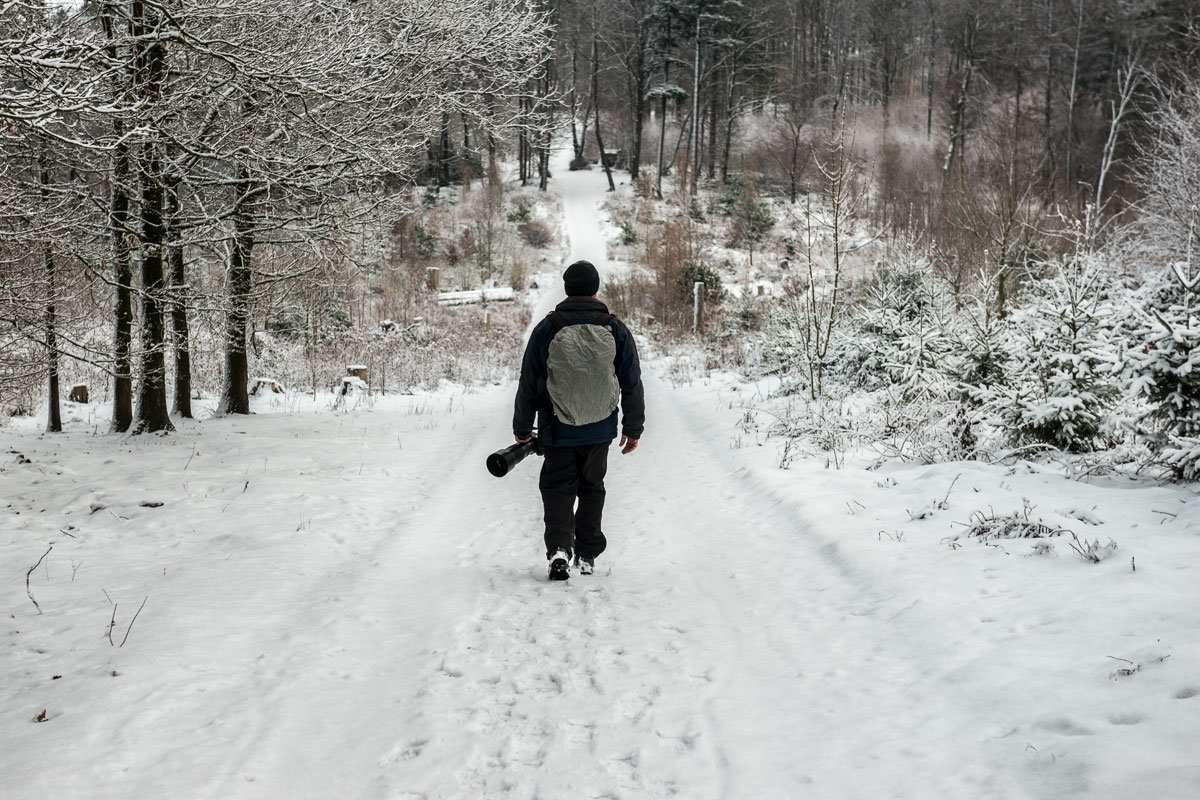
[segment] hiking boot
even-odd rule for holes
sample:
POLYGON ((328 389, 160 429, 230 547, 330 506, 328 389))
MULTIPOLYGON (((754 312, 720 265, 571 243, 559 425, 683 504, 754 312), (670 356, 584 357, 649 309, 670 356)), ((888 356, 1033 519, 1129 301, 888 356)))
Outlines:
POLYGON ((591 575, 594 571, 594 560, 590 558, 579 556, 575 556, 574 565, 581 575, 591 575))
POLYGON ((566 551, 559 549, 549 560, 548 578, 552 581, 557 581, 566 580, 570 577, 569 568, 570 557, 566 551))

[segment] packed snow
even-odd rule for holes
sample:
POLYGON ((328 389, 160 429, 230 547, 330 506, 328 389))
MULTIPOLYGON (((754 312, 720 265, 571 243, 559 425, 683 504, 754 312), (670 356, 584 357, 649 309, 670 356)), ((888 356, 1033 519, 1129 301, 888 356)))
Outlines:
MULTIPOLYGON (((6 798, 852 798, 1194 798, 1200 793, 1200 515, 1195 486, 1113 476, 1076 481, 1041 463, 882 464, 849 453, 838 470, 819 457, 780 457, 783 444, 746 421, 768 408, 768 386, 701 369, 685 375, 643 339, 648 422, 641 448, 610 460, 605 528, 610 544, 593 575, 546 581, 534 458, 498 481, 483 468, 487 454, 509 443, 513 383, 336 400, 270 393, 254 398, 256 416, 183 421, 172 436, 106 436, 107 407, 68 404, 66 434, 42 435, 37 419, 0 428, 0 593, 7 619, 0 665, 0 795, 6 798)), ((599 220, 604 175, 560 169, 555 176, 575 257, 610 270, 599 220)), ((557 300, 555 274, 531 302, 535 320, 557 300)))

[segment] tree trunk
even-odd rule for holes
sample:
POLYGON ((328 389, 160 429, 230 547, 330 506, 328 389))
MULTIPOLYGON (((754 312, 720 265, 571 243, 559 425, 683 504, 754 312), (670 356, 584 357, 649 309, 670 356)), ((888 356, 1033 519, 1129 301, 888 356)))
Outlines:
POLYGON ((550 175, 549 164, 549 158, 551 146, 551 133, 548 131, 541 135, 541 144, 539 147, 538 162, 539 182, 539 190, 546 191, 550 175))
MULTIPOLYGON (((57 280, 55 260, 51 241, 47 238, 42 248, 45 289, 44 319, 47 375, 47 397, 48 411, 46 432, 62 432, 59 375, 59 355, 56 333, 56 312, 57 280)), ((49 204, 49 194, 50 174, 45 150, 46 146, 44 139, 40 145, 38 155, 38 168, 41 198, 45 207, 49 204)))
POLYGON ((46 350, 48 380, 47 393, 48 405, 47 432, 62 432, 59 377, 59 355, 56 336, 56 307, 54 298, 57 292, 55 265, 52 247, 48 241, 43 247, 43 259, 48 293, 45 306, 46 350))
POLYGON ((1067 123, 1065 157, 1066 187, 1068 193, 1072 196, 1076 196, 1076 188, 1073 184, 1074 179, 1072 158, 1073 154, 1074 124, 1074 115, 1078 82, 1080 47, 1084 8, 1082 2, 1079 7, 1077 28, 1073 53, 1072 70, 1067 109, 1067 123))
POLYGON ((718 98, 720 93, 717 87, 719 83, 719 73, 711 80, 712 89, 710 93, 709 114, 709 139, 707 157, 707 177, 709 181, 715 180, 716 168, 716 157, 718 138, 718 98))
POLYGON ((254 230, 249 208, 251 194, 255 191, 246 169, 241 167, 235 184, 234 231, 227 270, 228 302, 225 331, 225 372, 222 398, 217 411, 222 414, 249 414, 247 341, 252 289, 251 256, 254 244, 254 230))
POLYGON ((168 192, 168 238, 173 239, 168 248, 168 256, 170 271, 172 336, 175 356, 173 413, 185 418, 192 418, 191 401, 190 349, 187 315, 187 286, 184 247, 180 238, 179 227, 181 212, 181 202, 179 196, 179 181, 174 180, 168 192))
MULTIPOLYGON (((488 156, 487 177, 487 185, 489 196, 500 190, 499 181, 499 172, 496 158, 497 152, 497 142, 493 130, 493 126, 489 124, 487 128, 487 152, 488 156)), ((493 119, 495 114, 495 101, 492 95, 488 94, 485 99, 489 121, 493 119)))
POLYGON ((660 198, 662 195, 662 179, 665 173, 666 167, 664 160, 666 119, 667 99, 665 93, 660 102, 659 136, 657 152, 656 187, 656 193, 660 198))
MULTIPOLYGON (((667 92, 669 84, 670 58, 665 58, 663 64, 663 91, 660 102, 659 136, 657 154, 656 181, 656 192, 658 197, 662 198, 662 179, 665 173, 666 166, 664 162, 665 138, 667 99, 667 92)), ((666 40, 670 41, 671 34, 670 27, 670 19, 668 15, 666 33, 666 40)))
POLYGON ((637 33, 637 52, 634 62, 634 74, 632 78, 634 93, 633 103, 632 138, 630 149, 630 170, 631 180, 636 183, 640 173, 643 128, 646 111, 646 89, 647 77, 645 73, 645 59, 644 22, 639 22, 639 29, 637 33))
POLYGON ((136 411, 134 425, 134 433, 174 430, 169 418, 166 393, 165 336, 164 306, 168 296, 164 258, 165 233, 163 215, 163 195, 161 169, 157 143, 150 142, 143 144, 142 165, 143 189, 141 199, 142 233, 141 282, 143 293, 141 308, 141 347, 136 411))
POLYGON ((727 74, 727 93, 725 130, 722 148, 721 169, 721 184, 725 185, 728 179, 731 144, 733 135, 734 113, 733 93, 735 80, 734 70, 730 70, 727 74))
MULTIPOLYGON (((527 185, 528 177, 528 149, 527 136, 523 125, 518 132, 518 155, 519 177, 520 182, 523 187, 527 185)), ((518 101, 519 113, 519 117, 523 120, 527 118, 527 101, 523 95, 518 101)))
POLYGON ((962 75, 959 87, 951 108, 948 149, 943 166, 943 181, 948 179, 955 157, 961 154, 965 136, 966 110, 975 63, 974 43, 978 20, 972 20, 964 34, 963 47, 963 55, 965 62, 962 67, 962 75))
POLYGON ((1014 90, 1014 118, 1012 132, 1010 139, 1010 150, 1008 182, 1010 187, 1016 187, 1019 152, 1021 121, 1021 98, 1024 87, 1024 78, 1023 73, 1019 68, 1014 70, 1015 85, 1014 90))
POLYGON ((592 41, 592 59, 591 76, 592 94, 597 100, 593 105, 595 114, 594 127, 594 132, 599 152, 600 162, 605 172, 610 192, 615 190, 615 185, 612 176, 611 169, 607 160, 601 134, 600 105, 598 101, 598 43, 595 34, 592 41))
POLYGON ((697 187, 699 171, 700 150, 700 70, 701 48, 701 15, 697 14, 696 18, 692 108, 690 152, 688 170, 688 193, 694 197, 697 187))
POLYGON ((460 154, 460 171, 459 182, 465 195, 471 191, 471 182, 473 177, 469 160, 471 152, 471 141, 469 124, 466 115, 460 113, 460 120, 462 127, 462 144, 460 154))
MULTIPOLYGON (((577 126, 577 109, 578 105, 577 90, 577 76, 578 44, 576 39, 571 40, 571 83, 569 111, 573 153, 573 163, 582 163, 585 139, 580 137, 577 126)), ((590 108, 585 114, 584 126, 586 132, 586 115, 590 112, 590 108)))
MULTIPOLYGON (((137 402, 133 427, 135 433, 173 430, 166 399, 164 306, 167 294, 164 254, 165 236, 163 179, 160 148, 155 131, 150 129, 140 147, 139 174, 141 185, 141 240, 140 267, 142 291, 141 316, 141 348, 138 378, 137 402)), ((151 107, 159 102, 166 69, 165 47, 161 41, 151 40, 143 44, 136 58, 136 85, 138 95, 151 107)), ((161 21, 157 15, 148 11, 141 0, 135 0, 131 8, 135 36, 149 38, 161 21)))
POLYGON ((931 2, 930 7, 931 13, 929 22, 926 61, 926 136, 927 140, 932 139, 932 124, 934 97, 935 53, 934 33, 937 28, 933 14, 933 6, 931 2))
POLYGON ((438 152, 439 156, 438 171, 438 187, 446 187, 450 186, 450 151, 451 153, 449 134, 449 116, 448 112, 443 112, 439 140, 438 152))
POLYGON ((123 140, 123 125, 118 119, 114 124, 114 130, 120 142, 114 149, 113 172, 110 189, 109 233, 113 259, 114 306, 113 361, 113 410, 111 430, 115 432, 126 432, 132 423, 133 415, 132 349, 133 323, 133 275, 129 233, 132 224, 128 188, 131 171, 129 149, 123 140))
POLYGON ((545 114, 542 123, 545 127, 538 135, 538 158, 539 190, 543 191, 547 190, 549 175, 549 160, 551 144, 551 134, 553 106, 545 101, 550 92, 551 74, 553 63, 549 56, 545 67, 546 71, 544 76, 539 82, 538 104, 540 113, 545 114))
POLYGON ((798 156, 800 145, 800 130, 798 124, 792 131, 790 152, 789 173, 789 203, 795 205, 798 193, 798 171, 799 167, 798 156))
MULTIPOLYGON (((113 406, 111 428, 112 432, 126 432, 131 425, 133 416, 131 350, 133 317, 132 288, 133 279, 129 239, 133 235, 130 211, 129 188, 132 170, 124 120, 118 115, 113 116, 114 145, 109 190, 108 228, 113 267, 114 304, 113 353, 113 406)), ((101 20, 108 43, 106 50, 109 60, 116 64, 118 55, 113 5, 107 2, 101 8, 101 20)), ((114 73, 113 90, 114 101, 126 90, 118 73, 114 73)))
MULTIPOLYGON (((1052 134, 1053 88, 1054 53, 1053 44, 1049 37, 1048 31, 1046 57, 1046 69, 1044 91, 1043 122, 1043 137, 1044 141, 1042 170, 1045 186, 1046 198, 1050 199, 1053 195, 1054 174, 1052 134)), ((1051 23, 1049 11, 1047 18, 1048 29, 1051 23)))

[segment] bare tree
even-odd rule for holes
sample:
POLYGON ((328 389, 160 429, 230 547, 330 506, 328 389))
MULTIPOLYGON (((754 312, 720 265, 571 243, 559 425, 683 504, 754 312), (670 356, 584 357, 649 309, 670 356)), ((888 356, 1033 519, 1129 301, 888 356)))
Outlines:
POLYGON ((807 273, 801 304, 804 328, 801 336, 809 378, 810 395, 815 400, 822 396, 829 349, 841 311, 843 283, 846 277, 846 257, 869 243, 850 236, 863 199, 859 168, 851 156, 850 133, 841 119, 835 133, 815 162, 824 180, 823 197, 816 207, 808 197, 795 222, 807 273), (821 235, 828 240, 828 257, 820 259, 817 247, 821 235))

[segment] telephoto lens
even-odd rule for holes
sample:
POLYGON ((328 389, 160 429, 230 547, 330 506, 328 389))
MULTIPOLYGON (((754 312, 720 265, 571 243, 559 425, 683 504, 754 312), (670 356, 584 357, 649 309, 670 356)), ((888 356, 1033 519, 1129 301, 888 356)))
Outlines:
POLYGON ((488 456, 486 463, 488 471, 495 477, 503 477, 522 460, 535 451, 534 439, 523 443, 515 443, 488 456))

